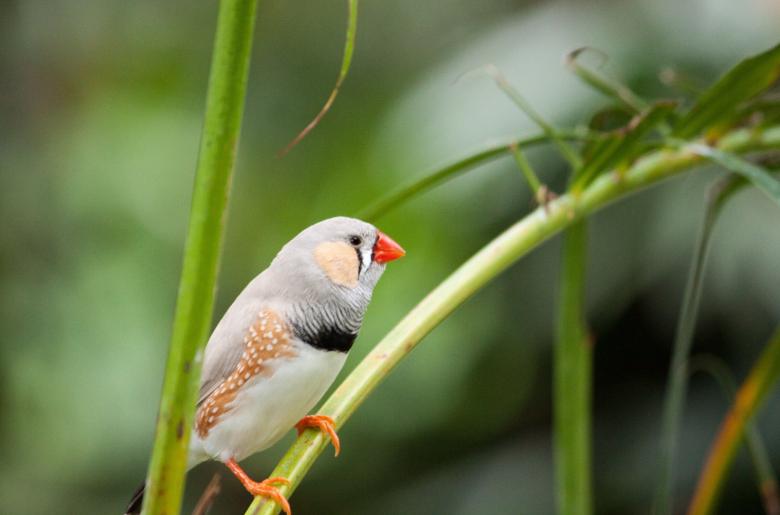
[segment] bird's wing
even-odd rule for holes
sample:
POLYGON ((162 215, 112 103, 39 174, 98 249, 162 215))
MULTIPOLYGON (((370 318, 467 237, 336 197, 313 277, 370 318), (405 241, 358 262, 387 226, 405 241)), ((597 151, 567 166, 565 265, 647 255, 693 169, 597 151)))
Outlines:
POLYGON ((233 305, 229 308, 214 330, 206 347, 201 376, 201 382, 198 400, 198 406, 235 371, 241 359, 245 346, 245 340, 248 330, 254 323, 263 307, 260 302, 238 302, 238 297, 233 305))
POLYGON ((200 406, 223 382, 226 378, 230 376, 237 366, 240 360, 243 350, 241 347, 237 347, 237 351, 221 355, 219 361, 209 368, 210 373, 206 375, 205 366, 203 372, 197 405, 200 406))
POLYGON ((269 377, 274 374, 277 361, 295 357, 297 353, 294 336, 289 326, 275 310, 267 308, 249 310, 249 317, 234 313, 227 313, 216 329, 207 347, 204 363, 204 374, 195 424, 195 429, 202 438, 207 436, 211 428, 218 423, 220 418, 231 410, 233 403, 242 387, 257 377, 269 377))

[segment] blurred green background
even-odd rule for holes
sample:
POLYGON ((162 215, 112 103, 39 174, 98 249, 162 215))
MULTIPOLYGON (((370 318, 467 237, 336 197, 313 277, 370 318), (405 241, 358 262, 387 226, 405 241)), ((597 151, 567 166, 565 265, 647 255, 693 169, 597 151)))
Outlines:
MULTIPOLYGON (((198 144, 217 3, 176 0, 7 0, 0 2, 0 323, 0 513, 119 513, 146 471, 170 330, 198 144)), ((580 123, 606 102, 565 71, 562 56, 581 45, 595 46, 610 55, 604 69, 646 96, 680 96, 659 82, 658 72, 670 65, 703 86, 743 56, 774 45, 780 26, 780 4, 775 0, 485 1, 365 1, 361 6, 354 66, 332 111, 304 142, 283 160, 274 155, 313 117, 335 81, 342 51, 347 2, 260 2, 243 133, 230 206, 215 318, 294 233, 321 218, 353 212, 388 190, 497 137, 537 131, 484 76, 457 77, 486 63, 496 63, 542 114, 564 127, 580 123)), ((343 453, 336 461, 326 452, 293 498, 295 514, 552 514, 550 351, 559 246, 555 239, 521 261, 439 326, 341 430, 343 453)), ((595 337, 595 489, 598 514, 648 513, 654 487, 661 403, 671 342, 694 238, 702 213, 703 189, 719 172, 711 169, 687 175, 603 211, 592 219, 589 277, 591 323, 595 337)), ((346 373, 397 320, 468 256, 529 210, 532 200, 511 159, 503 159, 402 207, 377 224, 408 249, 408 256, 390 268, 378 288, 346 373)), ((722 357, 741 379, 780 316, 780 210, 757 191, 746 191, 728 207, 716 231, 694 350, 722 357)), ((678 503, 682 511, 727 404, 713 380, 693 378, 678 461, 678 503)), ((211 475, 220 470, 224 488, 211 513, 242 513, 250 498, 219 464, 210 463, 190 473, 185 508, 190 510, 211 475)), ((728 481, 722 513, 763 513, 744 452, 728 481)), ((780 395, 775 391, 758 419, 776 469, 780 469, 780 395)), ((529 154, 544 180, 560 191, 566 168, 551 149, 529 154)), ((257 479, 268 474, 293 437, 246 463, 257 479)))

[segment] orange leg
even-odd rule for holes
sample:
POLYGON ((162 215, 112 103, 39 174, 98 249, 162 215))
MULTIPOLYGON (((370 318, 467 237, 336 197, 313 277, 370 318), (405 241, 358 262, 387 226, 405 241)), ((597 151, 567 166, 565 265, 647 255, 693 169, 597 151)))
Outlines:
POLYGON ((233 458, 224 463, 239 480, 251 495, 267 497, 277 503, 287 515, 291 515, 291 510, 289 502, 287 500, 276 487, 272 486, 272 482, 285 485, 289 485, 289 480, 282 477, 272 477, 259 482, 253 481, 233 458))
POLYGON ((338 456, 340 452, 340 441, 334 427, 335 423, 331 417, 323 415, 310 415, 302 418, 295 426, 299 435, 308 427, 315 427, 326 433, 330 436, 333 445, 335 449, 335 456, 338 456))

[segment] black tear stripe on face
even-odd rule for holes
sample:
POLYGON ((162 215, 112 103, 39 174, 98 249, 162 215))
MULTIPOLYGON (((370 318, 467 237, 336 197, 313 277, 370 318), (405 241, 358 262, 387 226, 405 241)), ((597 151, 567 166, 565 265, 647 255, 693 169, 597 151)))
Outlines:
POLYGON ((359 247, 354 247, 354 249, 356 253, 358 261, 358 267, 357 276, 359 280, 362 270, 363 264, 362 259, 362 255, 359 247))
POLYGON ((329 351, 348 352, 352 347, 354 342, 357 337, 357 333, 352 333, 344 331, 332 326, 319 328, 316 332, 307 331, 303 328, 299 326, 294 326, 294 332, 298 338, 315 348, 322 350, 329 351))

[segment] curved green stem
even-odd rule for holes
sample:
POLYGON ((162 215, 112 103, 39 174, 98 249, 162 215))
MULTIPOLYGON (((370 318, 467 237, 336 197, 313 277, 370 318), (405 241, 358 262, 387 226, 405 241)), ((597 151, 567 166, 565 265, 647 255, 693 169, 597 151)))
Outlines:
POLYGON ((210 330, 219 257, 223 236, 224 220, 243 111, 256 6, 256 0, 222 0, 220 4, 207 97, 206 109, 179 290, 154 444, 142 514, 179 514, 186 470, 188 445, 195 407, 201 367, 201 354, 210 330))
MULTIPOLYGON (((333 418, 337 428, 342 426, 364 400, 403 358, 411 352, 418 342, 468 298, 524 255, 561 230, 612 202, 702 163, 702 156, 684 148, 656 151, 640 159, 622 174, 615 171, 601 175, 578 195, 566 194, 537 209, 513 225, 469 259, 431 292, 388 333, 333 393, 318 412, 333 418)), ((288 478, 291 485, 280 487, 281 493, 289 495, 299 484, 316 459, 329 443, 328 437, 314 430, 306 430, 294 443, 271 474, 288 478)), ((764 131, 737 130, 723 137, 718 145, 723 151, 742 152, 780 147, 780 127, 773 127, 764 131)), ((247 511, 247 515, 270 515, 278 512, 278 506, 257 497, 247 511)))

